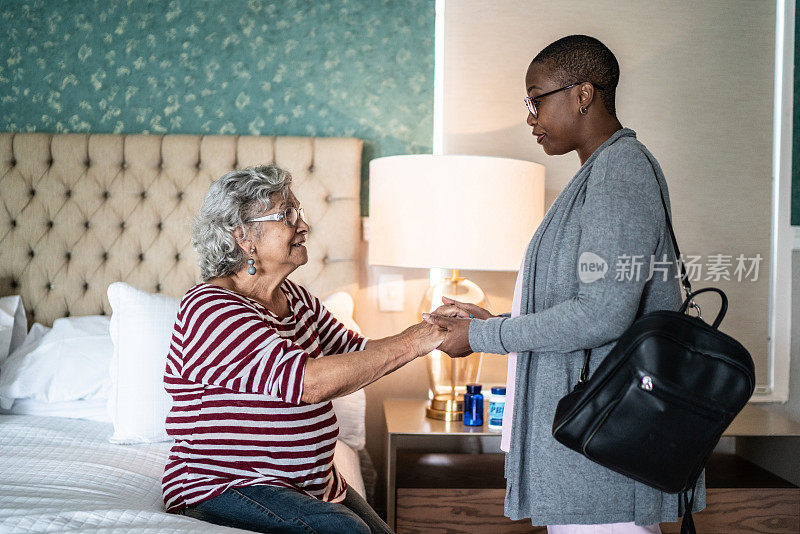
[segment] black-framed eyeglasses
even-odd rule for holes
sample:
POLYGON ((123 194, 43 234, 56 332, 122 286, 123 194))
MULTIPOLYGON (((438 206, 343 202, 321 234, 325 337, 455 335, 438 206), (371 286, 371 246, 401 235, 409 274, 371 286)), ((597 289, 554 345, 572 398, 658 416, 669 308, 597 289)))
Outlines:
POLYGON ((304 221, 306 221, 303 208, 292 207, 287 208, 282 212, 277 213, 248 220, 247 222, 276 221, 283 221, 288 227, 295 227, 301 218, 304 221))
MULTIPOLYGON (((524 100, 526 107, 530 113, 534 118, 538 118, 538 106, 542 98, 561 91, 566 90, 584 83, 590 83, 592 82, 577 82, 567 86, 532 97, 525 97, 524 100)), ((591 83, 595 89, 603 90, 602 86, 591 83)))

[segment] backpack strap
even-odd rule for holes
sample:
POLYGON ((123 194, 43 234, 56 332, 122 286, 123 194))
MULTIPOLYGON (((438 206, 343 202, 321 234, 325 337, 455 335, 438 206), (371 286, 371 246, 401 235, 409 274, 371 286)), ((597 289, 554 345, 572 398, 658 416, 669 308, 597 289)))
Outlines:
POLYGON ((679 498, 682 498, 684 510, 683 517, 681 524, 681 534, 696 534, 696 530, 692 515, 692 511, 695 499, 695 492, 697 481, 691 488, 691 497, 689 497, 689 491, 682 491, 679 498))
MULTIPOLYGON (((680 270, 681 283, 687 297, 691 296, 692 289, 682 256, 680 252, 665 199, 663 190, 658 179, 658 174, 655 165, 648 155, 645 154, 654 172, 666 221, 666 225, 669 232, 672 244, 680 270)), ((581 387, 588 381, 589 375, 589 366, 591 349, 584 349, 584 363, 577 383, 575 388, 581 387)), ((692 299, 689 303, 689 307, 696 307, 692 299)), ((688 519, 691 521, 691 514, 688 519)), ((694 498, 694 494, 692 494, 692 499, 694 498)))
POLYGON ((680 268, 681 276, 681 283, 686 294, 689 295, 692 291, 688 276, 682 256, 680 252, 669 214, 669 212, 665 200, 663 190, 658 179, 658 174, 655 165, 651 159, 647 156, 655 175, 666 220, 666 224, 670 235, 674 250, 680 268))
POLYGON ((591 349, 584 349, 584 363, 580 374, 578 383, 576 387, 587 382, 589 377, 589 369, 590 355, 591 349))

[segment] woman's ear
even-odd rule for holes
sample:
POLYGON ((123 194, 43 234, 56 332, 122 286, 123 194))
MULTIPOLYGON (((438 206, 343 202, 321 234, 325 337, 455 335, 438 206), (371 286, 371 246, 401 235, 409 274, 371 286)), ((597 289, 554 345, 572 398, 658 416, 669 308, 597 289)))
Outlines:
POLYGON ((582 84, 579 88, 579 94, 578 103, 579 107, 588 108, 593 101, 595 94, 595 88, 591 83, 587 82, 582 84))
POLYGON ((252 243, 244 238, 244 231, 243 226, 238 226, 233 230, 232 234, 238 246, 243 250, 245 254, 249 254, 252 247, 252 243))

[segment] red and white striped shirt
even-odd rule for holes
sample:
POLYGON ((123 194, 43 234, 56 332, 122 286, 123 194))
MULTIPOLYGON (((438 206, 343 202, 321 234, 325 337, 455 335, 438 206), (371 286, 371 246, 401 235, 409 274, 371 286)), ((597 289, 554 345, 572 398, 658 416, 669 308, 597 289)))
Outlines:
POLYGON ((279 318, 255 300, 210 284, 198 284, 188 291, 180 303, 165 371, 165 388, 174 401, 166 422, 167 433, 175 438, 162 482, 164 499, 168 511, 175 511, 217 496, 229 488, 259 484, 287 487, 328 502, 342 502, 347 485, 333 465, 333 455, 339 428, 331 402, 309 404, 301 401, 305 366, 308 358, 363 350, 366 339, 345 327, 306 289, 286 279, 281 286, 292 310, 289 317, 279 318))

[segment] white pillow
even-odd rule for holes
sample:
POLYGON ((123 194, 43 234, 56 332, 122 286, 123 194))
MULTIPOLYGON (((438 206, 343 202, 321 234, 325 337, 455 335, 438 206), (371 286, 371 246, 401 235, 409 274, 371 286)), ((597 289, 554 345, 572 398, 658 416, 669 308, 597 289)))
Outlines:
POLYGON ((26 337, 27 329, 27 320, 20 295, 14 295, 0 298, 0 367, 6 358, 20 346, 26 337))
MULTIPOLYGON (((332 403, 339 423, 339 439, 355 449, 359 450, 365 447, 365 393, 362 389, 348 395, 334 399, 332 403)), ((348 328, 361 334, 360 329, 353 318, 354 304, 351 294, 344 292, 337 292, 325 299, 323 304, 331 314, 348 328)))
POLYGON ((165 390, 163 380, 167 357, 179 301, 164 295, 147 293, 122 282, 110 284, 107 292, 112 311, 110 330, 113 347, 113 356, 111 364, 111 391, 108 404, 109 414, 114 425, 114 434, 108 439, 113 443, 127 444, 156 442, 171 440, 165 429, 165 419, 171 407, 171 398, 165 390))
POLYGON ((361 334, 361 330, 353 318, 354 308, 354 302, 352 297, 348 292, 340 291, 329 295, 322 303, 328 311, 333 314, 335 318, 345 325, 349 329, 361 334))
POLYGON ((107 397, 110 385, 109 368, 113 347, 108 333, 109 318, 101 316, 58 318, 50 330, 36 324, 21 346, 6 359, 0 372, 0 406, 8 410, 16 399, 31 399, 49 403, 107 397))
POLYGON ((367 498, 362 473, 362 467, 360 462, 358 453, 346 444, 340 438, 335 445, 333 462, 339 474, 346 480, 348 486, 352 488, 356 491, 365 499, 367 498))

